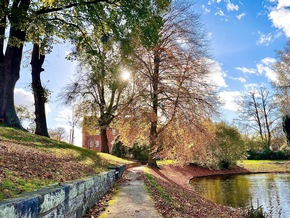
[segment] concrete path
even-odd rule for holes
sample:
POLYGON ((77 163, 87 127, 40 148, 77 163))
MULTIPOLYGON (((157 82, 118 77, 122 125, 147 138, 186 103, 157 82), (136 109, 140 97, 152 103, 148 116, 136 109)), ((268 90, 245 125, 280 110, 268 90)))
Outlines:
POLYGON ((123 183, 117 193, 109 203, 109 205, 103 213, 98 218, 130 218, 134 217, 143 218, 163 218, 154 207, 154 203, 151 197, 145 188, 144 181, 138 178, 139 177, 138 172, 142 171, 142 167, 136 167, 128 170, 128 173, 124 174, 124 178, 129 180, 123 183))

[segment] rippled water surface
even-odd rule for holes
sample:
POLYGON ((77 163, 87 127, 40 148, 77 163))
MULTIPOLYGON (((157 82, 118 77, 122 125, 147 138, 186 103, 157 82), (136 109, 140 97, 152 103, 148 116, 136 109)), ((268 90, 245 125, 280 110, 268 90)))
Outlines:
POLYGON ((262 205, 264 211, 268 213, 272 217, 281 217, 290 218, 290 174, 251 174, 247 175, 218 176, 212 177, 191 179, 192 188, 202 196, 219 204, 235 207, 251 207, 251 201, 255 208, 262 205))

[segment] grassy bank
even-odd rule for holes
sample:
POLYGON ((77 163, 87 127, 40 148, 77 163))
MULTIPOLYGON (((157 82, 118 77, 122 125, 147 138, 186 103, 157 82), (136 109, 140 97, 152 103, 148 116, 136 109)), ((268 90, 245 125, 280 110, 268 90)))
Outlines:
POLYGON ((107 154, 97 153, 94 151, 86 149, 44 137, 39 136, 13 128, 0 125, 0 200, 14 196, 21 193, 35 190, 47 185, 61 183, 70 180, 72 180, 105 171, 113 165, 118 165, 130 163, 132 162, 130 161, 115 157, 107 154))
POLYGON ((279 160, 246 160, 242 161, 239 161, 237 165, 245 169, 250 172, 255 173, 265 172, 282 173, 290 173, 290 162, 289 160, 285 161, 279 160))

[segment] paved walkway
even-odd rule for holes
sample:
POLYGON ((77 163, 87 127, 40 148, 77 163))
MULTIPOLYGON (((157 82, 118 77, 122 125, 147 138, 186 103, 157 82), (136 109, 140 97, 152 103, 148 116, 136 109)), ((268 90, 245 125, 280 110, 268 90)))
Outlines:
POLYGON ((98 218, 130 218, 134 217, 143 218, 163 218, 154 207, 154 202, 149 194, 146 190, 143 180, 138 179, 139 175, 138 176, 138 171, 142 171, 142 167, 136 167, 128 170, 128 173, 123 177, 129 180, 124 182, 121 186, 117 193, 109 203, 109 205, 103 213, 98 218))

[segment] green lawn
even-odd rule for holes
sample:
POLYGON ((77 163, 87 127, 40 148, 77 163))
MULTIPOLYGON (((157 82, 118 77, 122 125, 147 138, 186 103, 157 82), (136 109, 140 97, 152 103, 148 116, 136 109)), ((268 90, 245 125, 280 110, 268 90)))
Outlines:
POLYGON ((240 161, 239 160, 238 165, 250 171, 251 172, 285 172, 290 173, 290 162, 289 160, 285 161, 279 160, 243 160, 245 161, 240 161))

